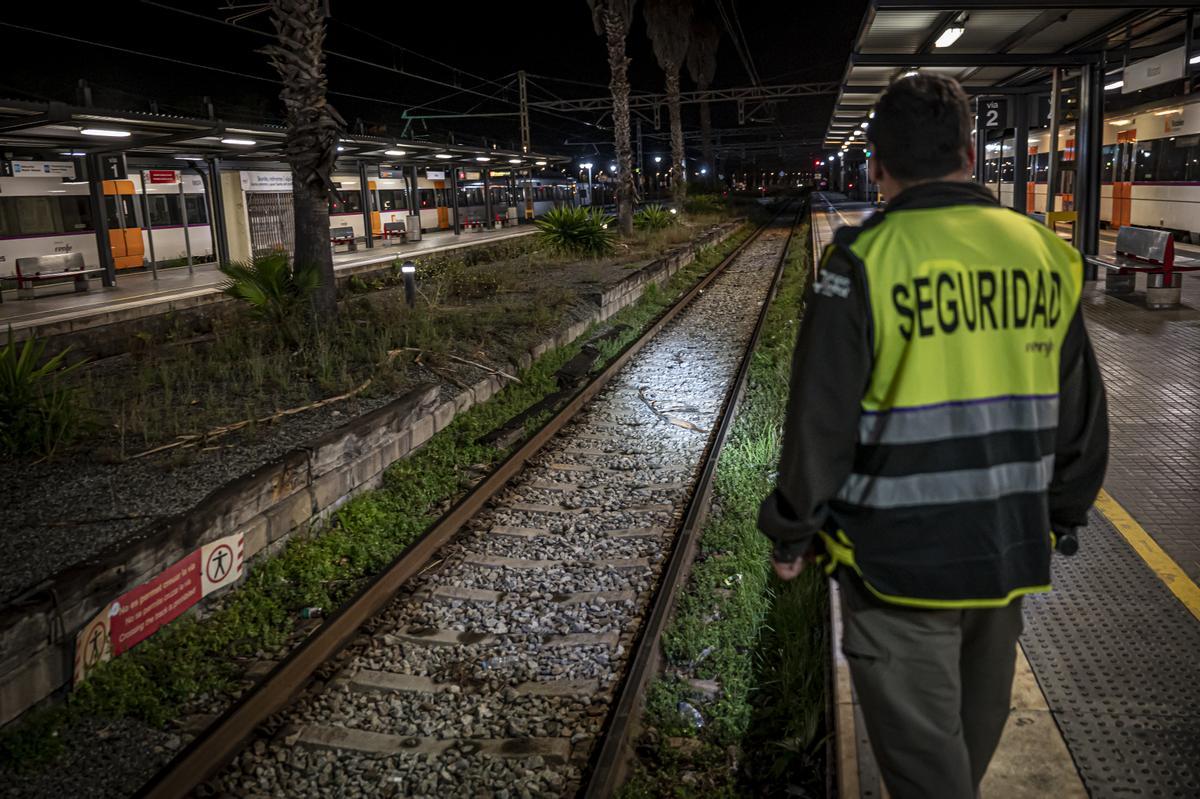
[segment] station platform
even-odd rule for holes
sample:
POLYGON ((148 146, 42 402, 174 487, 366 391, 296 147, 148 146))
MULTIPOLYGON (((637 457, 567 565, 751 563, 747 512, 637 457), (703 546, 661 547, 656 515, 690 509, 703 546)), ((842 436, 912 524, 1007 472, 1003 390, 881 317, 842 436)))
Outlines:
MULTIPOLYGON (((1085 284, 1083 312, 1108 390, 1111 451, 1105 485, 1074 557, 1054 556, 1053 592, 1027 598, 1011 717, 1003 741, 982 788, 983 797, 1081 796, 1104 797, 1146 796, 1191 797, 1200 795, 1200 550, 1200 492, 1193 481, 1200 472, 1200 277, 1185 275, 1181 308, 1150 311, 1136 298, 1107 296, 1100 281, 1085 284)), ((814 235, 821 245, 830 242, 838 226, 858 224, 876 209, 829 194, 817 194, 813 206, 814 235)), ((852 794, 884 796, 860 720, 850 733, 858 744, 852 794)), ((855 713, 852 696, 841 713, 852 719, 855 713)), ((1111 252, 1115 236, 1102 236, 1111 252)))
MULTIPOLYGON (((216 300, 225 279, 214 263, 195 264, 191 274, 186 267, 160 268, 157 281, 151 272, 118 273, 116 287, 104 288, 97 279, 90 281, 90 290, 85 293, 73 293, 68 285, 41 289, 47 295, 29 299, 17 299, 15 290, 6 290, 0 308, 0 328, 12 330, 17 339, 23 338, 31 332, 41 335, 84 329, 114 322, 154 315, 216 300)), ((336 252, 333 256, 335 271, 342 273, 400 258, 416 257, 528 235, 534 232, 532 225, 515 228, 465 233, 457 236, 448 231, 425 232, 419 242, 389 245, 378 242, 371 250, 361 246, 356 252, 336 252)))

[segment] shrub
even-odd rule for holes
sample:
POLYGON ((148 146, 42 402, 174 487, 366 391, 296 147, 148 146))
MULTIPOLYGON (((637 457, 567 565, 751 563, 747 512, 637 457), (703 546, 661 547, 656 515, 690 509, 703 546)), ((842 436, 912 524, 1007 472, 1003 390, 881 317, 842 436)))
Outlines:
POLYGON ((719 196, 715 194, 697 194, 690 195, 684 200, 683 207, 684 211, 689 214, 697 214, 718 213, 724 211, 726 206, 725 201, 719 196))
POLYGON ((550 210, 535 222, 539 230, 538 237, 541 243, 560 253, 595 256, 606 255, 615 249, 615 231, 612 227, 615 218, 605 214, 598 209, 562 207, 550 210))
POLYGON ((662 230, 675 224, 677 220, 677 214, 660 204, 652 204, 641 209, 634 215, 634 223, 639 229, 651 231, 662 230))
POLYGON ((66 350, 39 365, 46 344, 34 338, 27 339, 20 348, 13 340, 10 328, 7 344, 0 351, 0 452, 12 456, 33 454, 47 457, 72 440, 79 431, 82 415, 74 390, 61 385, 59 379, 82 364, 65 365, 66 350))
POLYGON ((309 306, 312 296, 322 281, 317 265, 297 265, 293 267, 287 254, 282 252, 274 252, 247 260, 220 265, 220 270, 230 279, 220 287, 224 293, 248 303, 252 314, 282 332, 290 340, 295 341, 298 337, 297 325, 301 312, 309 306))

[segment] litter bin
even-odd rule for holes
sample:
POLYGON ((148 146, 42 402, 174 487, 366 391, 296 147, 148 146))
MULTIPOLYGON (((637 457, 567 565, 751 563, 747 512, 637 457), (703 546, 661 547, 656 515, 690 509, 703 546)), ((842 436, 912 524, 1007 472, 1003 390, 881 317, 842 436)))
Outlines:
POLYGON ((407 215, 406 220, 407 242, 416 242, 421 240, 421 227, 419 215, 407 215))

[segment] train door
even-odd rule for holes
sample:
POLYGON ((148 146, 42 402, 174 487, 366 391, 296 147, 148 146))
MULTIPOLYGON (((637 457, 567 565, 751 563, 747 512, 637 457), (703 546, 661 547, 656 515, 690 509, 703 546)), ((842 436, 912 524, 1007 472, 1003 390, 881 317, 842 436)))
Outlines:
POLYGON ((368 181, 368 192, 371 204, 370 216, 371 226, 371 234, 373 238, 379 238, 382 234, 382 227, 380 215, 380 205, 378 201, 378 196, 377 183, 374 181, 368 181))
POLYGON ((1057 208, 1061 210, 1074 210, 1073 199, 1073 194, 1075 178, 1075 141, 1072 137, 1066 140, 1061 159, 1059 173, 1059 185, 1056 189, 1058 196, 1057 208))
POLYGON ((1131 224, 1131 213, 1133 162, 1137 138, 1136 129, 1118 132, 1116 151, 1114 155, 1113 174, 1112 227, 1116 229, 1131 224))
POLYGON ((444 199, 445 195, 445 180, 433 181, 435 202, 437 209, 437 223, 439 229, 447 229, 450 227, 449 214, 449 210, 444 199))
POLYGON ((1036 145, 1028 147, 1028 171, 1026 187, 1026 209, 1031 212, 1036 211, 1036 195, 1037 167, 1036 158, 1038 149, 1036 145))
POLYGON ((144 246, 142 232, 135 210, 134 198, 135 194, 132 180, 105 180, 102 184, 108 218, 110 246, 113 256, 115 269, 124 269, 144 266, 144 246))

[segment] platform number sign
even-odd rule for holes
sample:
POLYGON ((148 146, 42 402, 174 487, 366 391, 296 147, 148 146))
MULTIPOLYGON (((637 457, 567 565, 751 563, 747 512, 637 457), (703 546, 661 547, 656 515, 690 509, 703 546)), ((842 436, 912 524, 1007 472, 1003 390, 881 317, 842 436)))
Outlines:
POLYGON ((1007 128, 1007 100, 998 98, 980 98, 978 106, 979 126, 984 129, 1007 128))

